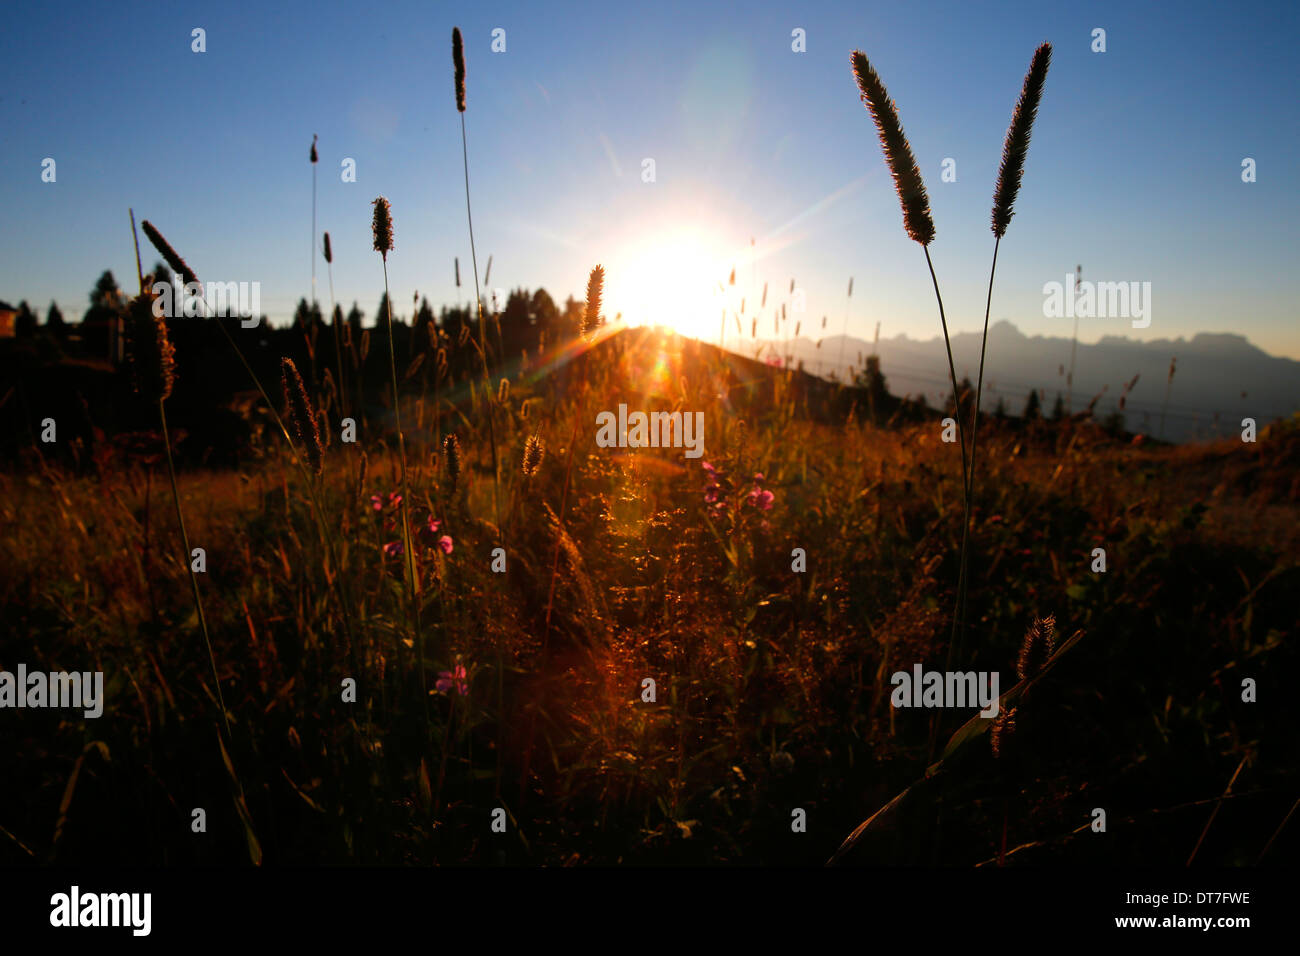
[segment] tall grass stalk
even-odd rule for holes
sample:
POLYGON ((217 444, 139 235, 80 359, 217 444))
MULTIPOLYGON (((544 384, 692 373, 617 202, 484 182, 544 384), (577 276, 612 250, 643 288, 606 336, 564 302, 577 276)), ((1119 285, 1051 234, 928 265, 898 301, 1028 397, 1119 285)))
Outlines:
MULTIPOLYGON (((216 326, 231 347, 260 394, 274 422, 288 445, 291 457, 299 469, 307 486, 316 516, 320 534, 335 572, 328 576, 333 583, 336 600, 339 604, 349 655, 354 655, 354 642, 351 627, 352 616, 339 581, 343 574, 337 545, 326 521, 320 499, 305 462, 296 449, 288 429, 259 377, 219 317, 212 315, 205 301, 200 300, 209 317, 214 318, 216 326)), ((167 263, 186 283, 198 281, 195 273, 148 220, 143 220, 140 227, 167 263)))
POLYGON ((327 230, 323 237, 323 252, 327 267, 331 309, 330 313, 333 326, 336 361, 337 383, 339 403, 339 418, 346 417, 347 390, 345 386, 342 357, 344 322, 341 310, 336 304, 332 278, 332 248, 329 234, 327 230))
MULTIPOLYGON (((575 394, 575 407, 573 428, 570 440, 559 512, 557 516, 557 531, 552 563, 545 616, 543 651, 544 661, 548 644, 560 549, 564 533, 564 522, 578 432, 583 418, 583 402, 586 386, 586 366, 585 355, 579 355, 579 382, 575 394)), ((599 324, 604 274, 602 265, 596 265, 589 276, 585 313, 581 332, 584 338, 594 333, 599 324)))
MULTIPOLYGON (((957 644, 964 641, 967 611, 968 575, 968 543, 972 518, 970 503, 973 499, 978 427, 993 285, 1000 242, 1014 214, 1014 206, 1022 181, 1024 165, 1034 122, 1041 99, 1051 58, 1051 43, 1043 43, 1036 49, 1023 82, 1022 90, 1006 135, 1002 159, 992 205, 991 222, 995 243, 988 287, 975 399, 972 411, 970 455, 966 492, 967 512, 964 520, 958 590, 958 618, 961 622, 957 644)), ((955 651, 955 645, 950 647, 949 664, 955 651)))
MULTIPOLYGON (((923 180, 895 107, 879 77, 862 52, 853 51, 852 64, 862 100, 870 110, 894 182, 908 236, 922 245, 938 304, 952 386, 961 458, 961 478, 963 529, 969 519, 969 462, 961 419, 961 401, 944 307, 928 247, 936 233, 923 180)), ((958 598, 954 612, 948 653, 950 670, 953 650, 958 638, 962 591, 967 539, 964 530, 959 561, 958 598)), ((929 759, 933 754, 938 732, 938 713, 930 721, 929 759)))
POLYGON ((316 146, 317 137, 314 133, 310 154, 310 160, 312 171, 312 215, 311 238, 311 292, 313 309, 316 304, 316 261, 315 257, 317 190, 317 171, 318 155, 316 146))
POLYGON ((456 99, 461 122, 463 164, 468 226, 475 286, 475 296, 478 314, 480 349, 482 360, 486 402, 493 471, 493 501, 498 535, 502 527, 500 507, 500 471, 495 436, 495 416, 490 398, 492 390, 487 358, 486 327, 479 283, 475 244, 473 232, 467 153, 467 138, 465 121, 466 99, 465 79, 466 73, 462 38, 459 28, 453 28, 453 57, 456 99))
POLYGON ((419 673, 420 696, 427 732, 429 723, 427 694, 424 690, 425 672, 423 642, 421 636, 418 584, 415 572, 415 559, 410 530, 409 514, 411 506, 408 482, 406 453, 400 415, 399 382, 396 369, 391 303, 386 265, 387 255, 393 248, 393 233, 389 202, 382 196, 373 201, 374 211, 372 226, 375 251, 381 254, 384 278, 386 315, 395 425, 398 437, 402 500, 401 506, 407 590, 410 604, 419 673))

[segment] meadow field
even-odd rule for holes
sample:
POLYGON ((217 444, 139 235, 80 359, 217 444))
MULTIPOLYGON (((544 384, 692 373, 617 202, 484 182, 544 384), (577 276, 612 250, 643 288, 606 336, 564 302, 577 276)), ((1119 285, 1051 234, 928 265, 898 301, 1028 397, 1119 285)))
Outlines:
MULTIPOLYGON (((0 865, 886 865, 1109 867, 1247 866, 1295 863, 1300 843, 1296 591, 1300 590, 1300 416, 1243 421, 1240 436, 1176 445, 1131 432, 1124 405, 1140 376, 1133 368, 1105 368, 1119 395, 1113 410, 1075 393, 1045 414, 1046 392, 1032 391, 1021 416, 998 404, 985 369, 995 292, 1056 318, 1036 297, 1038 272, 1020 270, 1044 239, 1030 216, 1012 222, 1044 89, 1049 89, 1050 42, 998 59, 999 124, 1009 117, 990 207, 980 184, 979 252, 933 264, 937 228, 922 173, 896 104, 862 50, 837 52, 835 96, 850 101, 861 155, 847 187, 826 179, 785 225, 773 214, 764 257, 795 246, 793 229, 849 197, 865 210, 853 236, 853 261, 874 259, 873 316, 894 302, 894 244, 911 254, 926 320, 942 331, 948 392, 939 404, 893 393, 877 353, 824 360, 834 373, 815 377, 788 351, 813 334, 815 351, 836 331, 804 314, 804 287, 757 279, 760 246, 749 238, 749 276, 733 257, 696 300, 670 301, 702 264, 678 241, 694 225, 686 192, 645 246, 665 258, 626 256, 639 276, 586 261, 586 245, 513 218, 491 223, 566 253, 564 283, 586 278, 584 299, 493 287, 473 203, 534 173, 515 151, 476 151, 468 129, 464 37, 454 30, 441 93, 437 175, 396 171, 371 153, 366 174, 397 186, 357 217, 346 157, 333 183, 335 242, 317 220, 318 137, 295 159, 303 183, 292 212, 263 200, 249 234, 298 215, 306 235, 306 170, 311 176, 311 298, 274 328, 244 296, 259 280, 204 285, 205 259, 246 240, 189 209, 123 201, 120 233, 104 243, 132 243, 135 276, 121 288, 106 269, 76 326, 53 317, 41 328, 24 300, 0 344, 0 865), (421 205, 431 181, 462 213, 469 254, 447 255, 436 278, 419 245, 463 229, 421 205), (335 300, 335 270, 384 294, 370 324, 335 300), (964 360, 959 381, 949 317, 975 323, 974 298, 984 310, 978 367, 964 360), (409 284, 438 283, 459 304, 438 313, 409 284), (625 321, 615 302, 640 302, 655 321, 625 321)), ((488 60, 488 136, 525 100, 501 91, 515 60, 488 60)), ((394 135, 375 100, 352 113, 365 135, 394 135)), ((1205 407, 1248 408, 1254 382, 1235 382, 1205 407)), ((1152 281, 1100 281, 1147 290, 1142 314, 1116 317, 1149 326, 1152 281)), ((806 52, 803 28, 780 36, 781 56, 806 52)), ((479 28, 473 42, 505 54, 504 32, 479 28)), ((267 282, 306 287, 305 262, 267 282)), ((1077 88, 1084 58, 1074 42, 1064 74, 1077 88)), ((839 351, 848 339, 853 279, 849 278, 839 351)), ((830 152, 800 148, 808 175, 830 152)), ((1159 408, 1162 431, 1175 375, 1173 360, 1159 408)), ((616 181, 623 178, 611 141, 599 132, 616 181)), ((1240 310, 1275 307, 1276 289, 1240 310)), ((823 241, 826 256, 849 255, 843 242, 823 241)))
MULTIPOLYGON (((418 631, 404 595, 399 454, 378 424, 368 440, 326 448, 319 479, 272 439, 235 469, 182 468, 177 478, 190 544, 206 550, 206 572, 196 575, 229 726, 229 748, 160 456, 115 459, 92 474, 54 465, 0 475, 0 661, 39 670, 103 670, 106 715, 95 721, 46 709, 8 712, 6 786, 0 799, 0 855, 9 862, 547 863, 824 863, 867 817, 908 791, 863 833, 845 859, 884 864, 1065 862, 1250 864, 1294 854, 1294 835, 1269 842, 1290 810, 1296 783, 1295 590, 1300 583, 1300 429, 1295 421, 1265 428, 1257 443, 1137 447, 1086 422, 991 423, 972 523, 969 625, 952 665, 1001 673, 1007 690, 1033 619, 1054 615, 1060 639, 1083 633, 1021 701, 995 755, 985 732, 934 764, 972 712, 892 709, 890 673, 945 666, 961 544, 961 468, 938 420, 871 423, 864 393, 737 357, 656 329, 607 336, 557 374, 528 374, 433 418, 430 394, 406 397, 408 492, 419 597, 418 631), (694 461, 677 448, 603 449, 594 444, 596 412, 617 407, 703 410, 705 454, 694 461), (485 415, 493 403, 500 476, 498 502, 485 415), (206 809, 207 836, 192 832, 192 810, 206 809), (454 464, 434 431, 459 437, 454 464), (1094 546, 1107 550, 1106 573, 1092 572, 1094 546), (1096 807, 1109 814, 1105 834, 1089 828, 1096 807), (1243 703, 1242 679, 1258 683, 1258 701, 1243 703), (795 810, 806 811, 806 833, 791 829, 795 810)), ((269 417, 253 409, 254 433, 272 435, 269 417)))

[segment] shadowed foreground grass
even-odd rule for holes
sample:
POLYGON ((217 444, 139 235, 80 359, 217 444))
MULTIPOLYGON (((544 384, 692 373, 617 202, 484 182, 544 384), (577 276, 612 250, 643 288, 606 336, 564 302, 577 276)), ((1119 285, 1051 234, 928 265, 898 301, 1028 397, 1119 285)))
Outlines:
MULTIPOLYGON (((233 759, 267 863, 823 863, 855 826, 921 777, 932 760, 930 712, 890 708, 891 672, 944 666, 958 571, 962 494, 956 446, 942 442, 937 421, 891 428, 807 416, 795 376, 635 329, 596 346, 558 375, 519 372, 506 390, 438 403, 438 425, 427 393, 403 408, 426 672, 420 674, 404 589, 397 440, 373 433, 341 446, 335 422, 318 489, 342 567, 337 590, 303 479, 280 443, 234 472, 185 471, 178 477, 191 543, 207 552, 200 584, 232 731, 233 759), (703 410, 706 452, 595 447, 596 410, 703 410), (502 475, 497 528, 485 401, 493 401, 502 475), (556 525, 575 413, 584 408, 562 529, 556 525), (450 481, 438 434, 457 433, 464 456, 459 482, 450 481), (532 434, 547 450, 532 478, 520 466, 532 434), (544 626, 557 534, 559 558, 551 626, 544 626), (807 833, 791 832, 794 809, 807 811, 807 833), (491 832, 495 807, 506 810, 507 833, 491 832), (794 548, 806 550, 806 572, 792 572, 794 548), (493 572, 494 548, 504 548, 505 572, 493 572)), ((1266 428, 1257 444, 1133 448, 1084 425, 1029 429, 987 421, 973 512, 970 615, 955 669, 998 671, 1009 689, 1022 636, 1035 615, 1055 614, 1060 634, 1086 634, 1018 710, 1014 742, 998 760, 980 739, 862 842, 855 861, 882 863, 1167 863, 1254 864, 1298 793, 1294 696, 1300 436, 1295 424, 1266 428), (1095 807, 1107 810, 1107 833, 1088 830, 1095 807), (1257 681, 1258 703, 1242 702, 1242 679, 1257 681), (1206 823, 1237 768, 1241 770, 1207 833, 1206 823), (1106 549, 1107 572, 1092 573, 1093 548, 1106 549)), ((245 862, 249 855, 214 736, 219 713, 165 479, 157 464, 133 463, 77 478, 56 471, 0 476, 0 669, 104 670, 107 700, 100 720, 57 709, 7 711, 0 809, 0 862, 245 862), (191 811, 206 810, 207 834, 191 832, 191 811)), ((1263 861, 1295 860, 1296 833, 1284 828, 1263 861)), ((938 748, 975 710, 942 712, 938 748)))

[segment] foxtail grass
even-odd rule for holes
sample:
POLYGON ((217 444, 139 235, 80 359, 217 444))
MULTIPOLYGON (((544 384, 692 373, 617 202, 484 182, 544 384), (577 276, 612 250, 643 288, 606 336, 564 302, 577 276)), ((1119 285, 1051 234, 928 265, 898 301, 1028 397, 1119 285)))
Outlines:
POLYGON ((967 596, 969 584, 967 576, 968 554, 967 546, 971 521, 970 504, 974 495, 978 421, 980 410, 992 292, 1000 243, 1014 214, 1014 205, 1019 193, 1033 125, 1040 104, 1051 57, 1051 44, 1045 42, 1038 47, 1033 55, 1005 138, 1002 158, 992 204, 991 221, 995 242, 989 280, 975 399, 971 415, 970 459, 966 480, 967 512, 964 519, 958 591, 958 617, 961 623, 957 644, 964 640, 967 596))
MULTIPOLYGON (((296 451, 291 435, 264 385, 223 323, 218 316, 215 325, 229 344, 260 394, 273 421, 286 441, 291 457, 303 475, 317 517, 319 532, 325 544, 334 570, 330 577, 334 584, 335 597, 340 607, 348 654, 356 671, 355 650, 351 626, 352 617, 343 591, 339 583, 342 576, 342 568, 339 558, 339 551, 325 519, 323 508, 305 461, 296 451)), ((198 281, 196 274, 161 234, 147 219, 141 222, 141 228, 169 267, 187 283, 198 281)))
POLYGON ((463 166, 466 198, 467 216, 479 327, 479 350, 482 361, 486 403, 493 470, 493 501, 498 533, 502 527, 500 507, 500 471, 495 438, 495 416, 490 399, 491 391, 490 373, 488 368, 486 326, 479 282, 472 219, 472 210, 468 172, 467 139, 465 120, 466 104, 466 69, 461 32, 458 27, 453 29, 453 58, 456 102, 461 121, 463 166))
POLYGON ((128 306, 132 354, 131 363, 136 391, 147 401, 155 402, 157 408, 175 511, 183 549, 183 561, 187 567, 195 609, 213 677, 215 698, 221 713, 221 723, 216 727, 218 746, 233 787, 232 795, 237 812, 244 826, 250 861, 255 865, 261 865, 262 853, 244 796, 242 785, 226 743, 232 739, 229 715, 224 699, 204 607, 193 563, 193 555, 181 503, 164 403, 172 392, 175 379, 174 350, 169 340, 165 317, 155 311, 156 296, 144 289, 142 275, 140 293, 128 306))
POLYGON ((316 268, 315 247, 316 237, 317 175, 318 154, 316 145, 317 137, 314 133, 310 154, 310 160, 312 171, 312 214, 311 237, 311 291, 313 308, 316 303, 316 268))
POLYGON ((136 392, 144 399, 157 407, 176 514, 184 551, 184 561, 188 570, 196 612, 211 667, 216 695, 227 739, 230 739, 230 726, 196 574, 193 567, 191 549, 181 504, 164 404, 171 394, 175 379, 174 349, 170 342, 165 317, 157 314, 155 307, 156 297, 144 289, 141 279, 141 291, 128 307, 132 375, 136 392))
MULTIPOLYGON (((583 400, 586 383, 586 361, 580 363, 580 378, 575 394, 575 410, 572 434, 570 439, 559 513, 557 515, 557 537, 553 557, 545 616, 543 651, 544 656, 548 645, 561 542, 564 535, 564 523, 578 433, 583 417, 583 400)), ((586 307, 583 314, 581 329, 584 337, 594 334, 600 323, 600 314, 605 271, 599 263, 591 271, 588 282, 586 307)))
POLYGON ((413 628, 413 638, 416 649, 421 691, 420 695, 427 731, 428 727, 428 702, 424 687, 425 675, 423 642, 421 636, 419 599, 409 515, 411 504, 408 481, 406 452, 400 414, 399 380, 396 369, 392 311, 387 272, 387 255, 394 249, 393 228, 390 203, 382 196, 373 201, 374 210, 372 221, 373 249, 380 253, 383 266, 386 311, 385 318, 388 336, 393 402, 394 421, 398 439, 402 500, 401 508, 407 591, 413 628))
POLYGON ((328 230, 323 234, 323 254, 326 262, 330 295, 331 315, 336 356, 336 371, 339 400, 339 418, 346 417, 347 390, 344 377, 342 357, 345 326, 341 309, 336 303, 332 279, 332 263, 333 259, 331 241, 328 230))
POLYGON ((531 478, 536 475, 543 461, 545 450, 545 444, 539 435, 533 434, 527 439, 521 465, 521 469, 525 478, 531 478))
MULTIPOLYGON (((927 195, 919 169, 899 119, 894 102, 889 98, 887 90, 863 53, 856 51, 852 54, 853 68, 862 99, 872 115, 900 203, 907 235, 922 246, 938 303, 954 398, 962 468, 963 524, 969 519, 969 462, 961 419, 960 396, 944 307, 928 246, 934 240, 935 230, 927 195)), ((961 606, 959 600, 949 647, 949 664, 953 647, 957 640, 961 606)), ((959 595, 961 587, 959 574, 959 595)))
POLYGON ((301 377, 292 358, 283 357, 281 361, 282 387, 285 405, 293 431, 304 449, 312 471, 319 477, 323 467, 323 450, 315 415, 301 377))

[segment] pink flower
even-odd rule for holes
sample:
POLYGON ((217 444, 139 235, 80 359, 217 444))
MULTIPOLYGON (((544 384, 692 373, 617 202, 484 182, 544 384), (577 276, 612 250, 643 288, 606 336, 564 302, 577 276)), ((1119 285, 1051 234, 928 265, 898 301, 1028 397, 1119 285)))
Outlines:
POLYGON ((430 515, 428 519, 427 529, 431 533, 435 533, 439 530, 441 522, 435 519, 430 515))
POLYGON ((383 501, 381 495, 371 495, 371 501, 373 510, 377 512, 381 511, 383 507, 383 501))
POLYGON ((453 543, 452 538, 446 535, 442 535, 437 542, 444 554, 450 554, 453 550, 453 543))
POLYGON ((765 479, 764 473, 756 473, 754 476, 754 480, 756 484, 761 484, 765 479))
POLYGON ((397 540, 384 545, 383 552, 386 556, 391 557, 400 556, 404 554, 404 546, 402 540, 397 540))
POLYGON ((750 502, 763 511, 768 511, 772 508, 774 497, 773 493, 767 490, 761 489, 756 487, 748 495, 750 502))
POLYGON ((389 494, 389 504, 394 507, 400 506, 403 500, 401 495, 394 492, 389 494))
POLYGON ((453 671, 440 671, 440 678, 436 683, 436 691, 444 693, 451 691, 454 687, 461 696, 467 695, 468 687, 467 672, 463 665, 457 664, 453 671))

